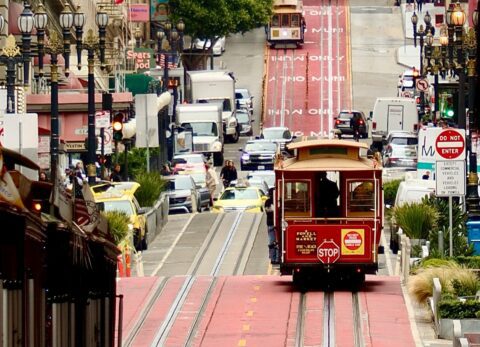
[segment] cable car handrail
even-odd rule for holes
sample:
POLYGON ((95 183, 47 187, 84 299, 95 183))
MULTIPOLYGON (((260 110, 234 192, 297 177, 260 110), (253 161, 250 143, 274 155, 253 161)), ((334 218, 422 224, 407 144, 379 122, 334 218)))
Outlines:
POLYGON ((286 216, 285 221, 308 221, 315 220, 315 221, 319 220, 327 222, 330 221, 373 221, 379 218, 371 217, 319 217, 287 217, 286 216))

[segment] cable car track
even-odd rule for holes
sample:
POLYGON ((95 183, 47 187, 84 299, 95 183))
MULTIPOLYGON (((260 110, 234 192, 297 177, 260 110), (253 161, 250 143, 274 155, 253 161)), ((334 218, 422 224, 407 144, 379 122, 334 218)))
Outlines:
MULTIPOLYGON (((217 277, 222 271, 222 266, 231 247, 236 234, 240 227, 246 228, 247 232, 241 246, 240 252, 237 257, 232 272, 236 275, 244 270, 246 262, 244 258, 248 257, 249 251, 247 245, 251 242, 252 234, 256 235, 255 225, 258 226, 261 220, 261 214, 250 215, 242 212, 236 214, 231 222, 233 214, 220 214, 215 220, 192 265, 188 271, 187 276, 173 299, 168 311, 159 328, 155 333, 151 346, 161 346, 166 343, 172 329, 183 306, 196 282, 197 275, 201 273, 208 252, 212 252, 214 245, 214 241, 221 237, 225 238, 211 267, 209 275, 213 277, 205 289, 197 311, 189 330, 186 335, 184 346, 191 345, 198 329, 203 314, 216 285, 218 281, 217 277), (223 230, 222 234, 226 234, 224 237, 219 234, 223 230)), ((152 310, 157 299, 162 295, 168 282, 167 276, 157 285, 148 301, 148 304, 130 333, 124 341, 124 346, 132 346, 135 340, 139 335, 152 310)))

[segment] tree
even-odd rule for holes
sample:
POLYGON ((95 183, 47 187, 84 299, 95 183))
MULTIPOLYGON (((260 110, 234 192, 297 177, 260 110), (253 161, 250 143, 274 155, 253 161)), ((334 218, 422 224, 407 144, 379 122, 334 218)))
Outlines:
MULTIPOLYGON (((272 12, 273 4, 273 0, 170 0, 169 4, 171 8, 171 19, 175 22, 182 18, 185 24, 185 34, 191 36, 192 41, 197 38, 199 39, 210 40, 211 44, 208 50, 204 48, 203 53, 199 56, 192 55, 189 60, 183 59, 187 69, 191 69, 198 64, 208 53, 212 54, 214 45, 220 37, 236 33, 244 33, 250 30, 261 26, 267 24, 272 12)), ((193 45, 189 49, 193 53, 193 45)))

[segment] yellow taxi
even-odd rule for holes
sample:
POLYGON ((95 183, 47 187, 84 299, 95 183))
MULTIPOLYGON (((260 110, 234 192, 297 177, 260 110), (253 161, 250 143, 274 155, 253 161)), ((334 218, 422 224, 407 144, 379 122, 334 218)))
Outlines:
POLYGON ((264 204, 268 197, 262 194, 261 190, 257 187, 241 186, 236 186, 234 187, 228 187, 214 203, 212 210, 212 212, 218 213, 235 211, 254 212, 264 212, 264 204))
POLYGON ((145 250, 147 247, 146 232, 146 219, 144 215, 147 210, 145 208, 141 208, 134 195, 135 191, 140 187, 140 184, 133 182, 104 182, 91 187, 97 207, 100 211, 116 211, 125 212, 130 218, 129 229, 133 231, 133 239, 136 250, 145 250))

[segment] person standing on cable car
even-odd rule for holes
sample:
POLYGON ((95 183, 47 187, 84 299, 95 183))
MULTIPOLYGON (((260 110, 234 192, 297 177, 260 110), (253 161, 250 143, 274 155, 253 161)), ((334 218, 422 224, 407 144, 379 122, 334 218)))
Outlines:
POLYGON ((316 200, 315 202, 317 206, 316 211, 316 217, 335 217, 339 216, 339 212, 337 204, 337 199, 339 196, 339 190, 337 184, 327 178, 327 173, 324 171, 320 171, 319 174, 320 181, 318 183, 318 187, 316 191, 316 200))

